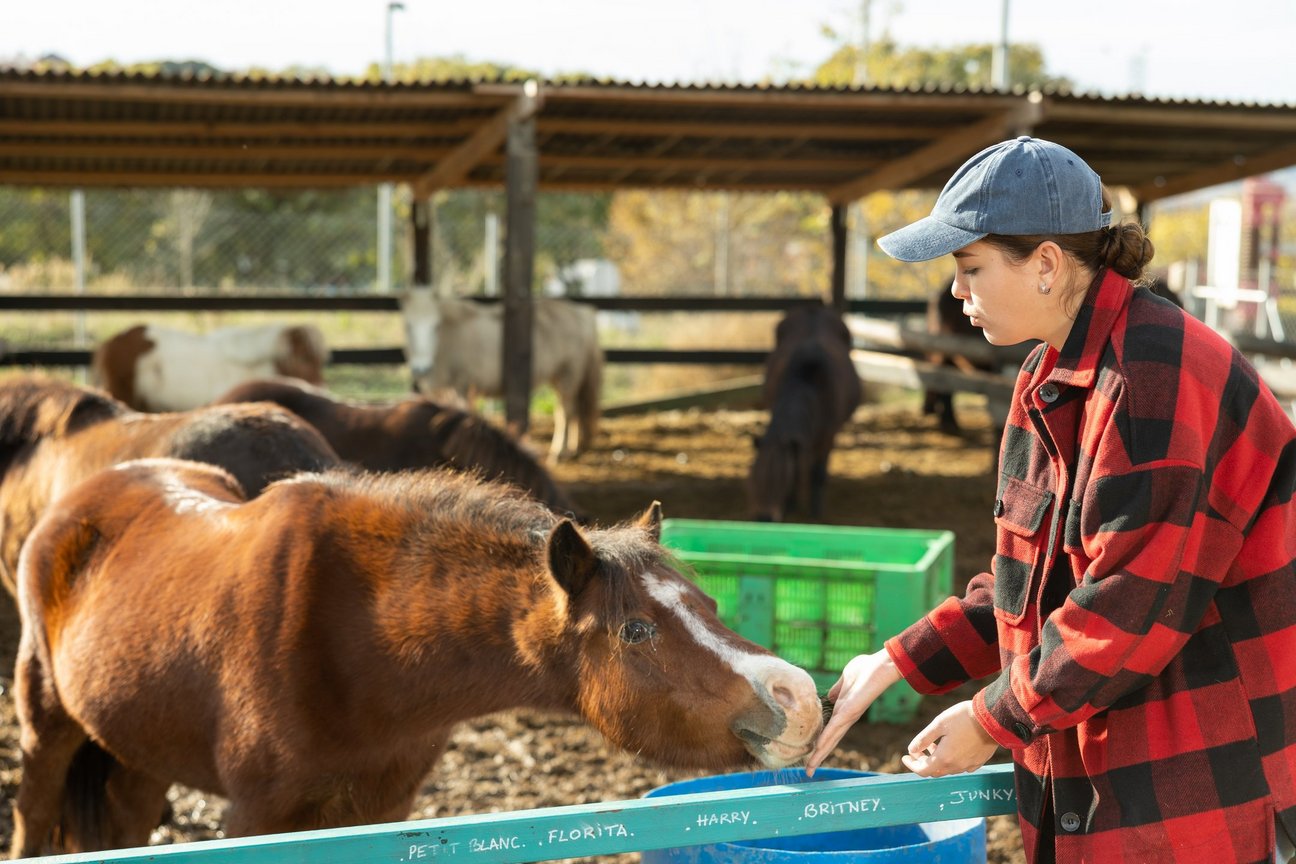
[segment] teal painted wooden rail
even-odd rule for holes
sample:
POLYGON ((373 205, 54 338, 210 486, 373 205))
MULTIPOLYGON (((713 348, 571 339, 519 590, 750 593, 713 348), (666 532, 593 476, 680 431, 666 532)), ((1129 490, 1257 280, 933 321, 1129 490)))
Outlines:
POLYGON ((453 860, 475 864, 513 864, 725 842, 1009 814, 1016 811, 1011 765, 994 765, 970 774, 928 779, 910 775, 892 775, 689 794, 265 836, 32 859, 54 864, 112 864, 149 861, 173 864, 397 864, 453 860))

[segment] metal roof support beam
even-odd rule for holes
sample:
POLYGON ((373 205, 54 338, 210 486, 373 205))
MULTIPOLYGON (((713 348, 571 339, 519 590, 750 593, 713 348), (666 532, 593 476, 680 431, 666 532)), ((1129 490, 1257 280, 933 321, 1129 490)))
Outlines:
POLYGON ((1134 187, 1131 192, 1144 204, 1167 197, 1288 167, 1296 163, 1296 145, 1269 151, 1252 157, 1236 156, 1216 166, 1171 178, 1157 178, 1153 182, 1134 187))
POLYGON ((830 221, 832 262, 831 279, 831 305, 838 313, 846 312, 846 288, 847 240, 848 236, 847 223, 847 204, 836 203, 831 206, 831 217, 830 221))
POLYGON ((1026 134, 1043 119, 1043 96, 1032 92, 1024 102, 1012 109, 957 131, 857 179, 828 190, 827 197, 832 204, 851 202, 879 190, 902 188, 942 168, 956 165, 982 149, 1013 135, 1026 134))
POLYGON ((127 81, 128 76, 115 76, 108 87, 94 76, 80 75, 69 81, 53 75, 50 79, 17 80, 10 78, 0 82, 0 98, 15 99, 62 100, 82 99, 100 102, 133 102, 150 104, 246 106, 249 90, 255 89, 257 103, 278 108, 296 107, 309 108, 318 107, 335 109, 340 106, 370 110, 377 108, 427 109, 431 108, 480 107, 481 97, 465 90, 437 90, 429 88, 329 82, 316 85, 282 81, 248 82, 244 79, 205 82, 170 78, 165 76, 137 77, 137 81, 127 81))
MULTIPOLYGON (((411 185, 415 198, 425 198, 440 189, 460 185, 472 170, 486 158, 495 152, 510 133, 511 124, 517 119, 531 119, 534 130, 534 116, 544 101, 537 83, 529 81, 513 103, 491 117, 461 144, 449 152, 433 169, 414 181, 411 185)), ((534 131, 531 140, 534 146, 534 131)))
POLYGON ((84 137, 94 140, 114 138, 147 139, 170 137, 205 140, 226 138, 255 139, 273 143, 283 138, 298 138, 311 141, 329 137, 388 138, 453 138, 468 134, 479 125, 474 119, 459 119, 440 122, 327 122, 311 120, 293 122, 193 121, 113 120, 61 120, 0 118, 0 135, 17 135, 39 137, 60 136, 70 138, 84 137))
POLYGON ((507 124, 506 161, 506 227, 502 362, 505 417, 507 426, 518 436, 525 434, 529 426, 529 408, 532 373, 534 244, 536 200, 539 175, 535 109, 539 105, 538 84, 529 80, 507 124))
POLYGON ((408 238, 409 271, 412 275, 412 284, 416 286, 432 286, 432 254, 434 230, 433 209, 431 199, 413 199, 410 214, 408 238))

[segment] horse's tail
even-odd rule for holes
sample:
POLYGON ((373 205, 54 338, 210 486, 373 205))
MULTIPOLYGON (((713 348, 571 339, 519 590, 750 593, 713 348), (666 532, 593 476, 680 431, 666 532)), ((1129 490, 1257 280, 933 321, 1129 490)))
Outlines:
POLYGON ((578 451, 586 451, 591 447, 596 436, 601 415, 601 398, 604 355, 596 334, 589 346, 584 370, 576 395, 577 418, 579 431, 578 451))
POLYGON ((93 851, 109 847, 111 839, 108 835, 107 781, 117 766, 116 760, 92 740, 83 743, 74 756, 67 773, 59 823, 55 829, 54 846, 62 852, 93 851))

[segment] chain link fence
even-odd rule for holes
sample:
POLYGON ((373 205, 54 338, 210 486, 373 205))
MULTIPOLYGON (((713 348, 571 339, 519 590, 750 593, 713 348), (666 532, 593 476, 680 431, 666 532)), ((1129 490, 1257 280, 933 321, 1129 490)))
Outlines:
MULTIPOLYGON (((371 294, 378 291, 378 191, 374 186, 335 191, 93 189, 81 191, 0 187, 0 293, 123 295, 371 294)), ((613 194, 542 193, 537 198, 535 292, 568 296, 827 296, 831 269, 829 209, 818 196, 626 191, 613 194)), ((432 270, 436 289, 449 295, 500 293, 506 208, 503 190, 453 190, 433 197, 432 270)), ((850 208, 847 269, 849 298, 917 299, 950 282, 948 262, 906 266, 868 253, 872 238, 929 211, 931 195, 899 192, 893 199, 850 208)), ((601 340, 606 347, 657 348, 764 349, 770 347, 777 313, 601 313, 601 340)), ((139 322, 139 313, 47 313, 0 314, 0 338, 22 347, 85 347, 139 322)), ((605 400, 696 386, 711 381, 759 374, 753 367, 609 367, 605 400)), ((334 347, 393 347, 405 341, 399 318, 388 313, 306 312, 334 347)), ((392 201, 391 291, 404 291, 411 280, 408 197, 399 188, 392 201)), ((152 313, 149 320, 198 331, 285 313, 152 313)), ((409 386, 403 371, 332 367, 330 383, 351 390, 378 376, 384 389, 403 393, 409 386)), ((1296 298, 1288 253, 1272 275, 1280 289, 1275 320, 1290 339, 1296 332, 1296 298)))
MULTIPOLYGON (((378 190, 372 187, 339 191, 40 189, 0 187, 0 294, 227 295, 291 294, 328 296, 378 293, 378 190)), ((770 227, 769 196, 676 195, 607 195, 543 193, 537 198, 535 292, 558 296, 826 294, 828 261, 827 208, 809 197, 783 200, 770 227), (772 231, 788 230, 788 239, 771 244, 772 231)), ((432 267, 436 289, 451 295, 501 293, 506 207, 503 191, 455 190, 433 198, 432 267)), ((601 338, 608 347, 677 348, 767 348, 772 343, 773 313, 602 313, 601 338)), ((0 314, 0 338, 23 348, 84 348, 142 321, 139 312, 12 312, 0 314)), ((388 347, 403 344, 404 333, 397 315, 358 312, 302 312, 321 328, 332 347, 388 347)), ((608 369, 605 400, 759 371, 753 368, 612 368, 608 369)), ((393 200, 392 291, 404 291, 410 284, 409 199, 398 190, 393 200)), ((158 324, 200 331, 287 313, 167 312, 147 315, 158 324)), ((330 368, 330 382, 346 389, 379 373, 398 392, 409 388, 403 371, 330 368)))

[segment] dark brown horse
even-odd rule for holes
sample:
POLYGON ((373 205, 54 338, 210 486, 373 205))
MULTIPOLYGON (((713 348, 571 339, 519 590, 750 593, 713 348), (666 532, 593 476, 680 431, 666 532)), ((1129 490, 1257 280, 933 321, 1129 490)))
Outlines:
POLYGON ((44 376, 18 375, 0 379, 0 580, 12 595, 19 551, 33 525, 54 497, 98 470, 132 458, 166 456, 209 462, 227 468, 250 496, 256 496, 268 482, 305 470, 317 470, 339 464, 337 455, 313 427, 287 411, 268 405, 225 405, 182 413, 142 414, 97 390, 84 388, 64 380, 44 376))
POLYGON ((244 835, 403 819, 458 722, 518 707, 575 712, 620 747, 665 764, 711 770, 756 763, 779 768, 805 757, 821 728, 820 705, 811 676, 721 626, 713 602, 675 569, 659 542, 660 509, 655 503, 636 523, 586 531, 509 487, 442 470, 373 475, 338 471, 296 475, 246 502, 232 478, 219 468, 178 460, 141 460, 99 473, 53 504, 24 547, 18 584, 23 630, 13 689, 21 730, 23 774, 15 805, 14 854, 35 855, 57 837, 65 848, 98 848, 146 843, 173 782, 227 796, 226 834, 244 835), (89 781, 68 774, 78 750, 101 749, 112 767, 89 781))
POLYGON ((828 460, 836 435, 861 402, 861 385, 850 356, 851 336, 839 313, 821 304, 791 309, 777 325, 774 350, 767 360, 764 385, 764 400, 771 414, 765 433, 756 440, 756 455, 748 478, 752 514, 754 519, 780 521, 790 513, 805 508, 810 518, 822 519, 828 460))
POLYGON ((325 391, 290 379, 259 379, 240 384, 215 401, 221 403, 266 401, 285 407, 314 426, 342 458, 371 471, 393 471, 414 468, 445 467, 476 473, 485 479, 511 482, 560 513, 574 513, 573 504, 538 460, 533 457, 512 436, 475 414, 419 397, 384 405, 363 405, 341 401, 325 391))
MULTIPOLYGON (((928 333, 975 337, 981 339, 983 334, 962 311, 962 302, 952 294, 949 285, 938 289, 929 296, 926 319, 928 333)), ((922 410, 925 415, 936 416, 941 431, 956 436, 962 432, 954 410, 954 394, 947 391, 924 390, 922 410)), ((1000 372, 1001 364, 974 361, 959 353, 934 352, 927 357, 932 364, 953 367, 962 372, 1000 372)))

